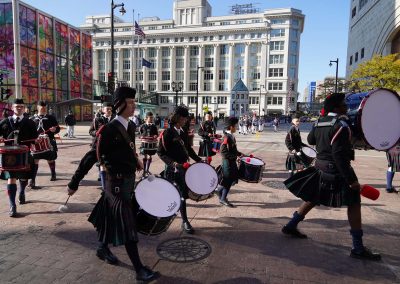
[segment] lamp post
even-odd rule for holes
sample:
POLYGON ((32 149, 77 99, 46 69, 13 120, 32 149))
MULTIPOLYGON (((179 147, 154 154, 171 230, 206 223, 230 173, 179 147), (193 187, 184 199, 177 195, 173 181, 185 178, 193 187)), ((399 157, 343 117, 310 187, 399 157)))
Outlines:
POLYGON ((335 60, 330 60, 329 66, 332 66, 332 63, 336 63, 336 70, 335 85, 335 93, 339 92, 338 91, 338 68, 339 60, 338 58, 335 60))
POLYGON ((183 86, 183 82, 176 82, 174 81, 171 83, 172 91, 176 93, 175 98, 175 104, 177 108, 178 105, 178 94, 181 90, 182 92, 183 86))
MULTIPOLYGON (((119 11, 120 11, 121 15, 123 15, 127 12, 126 11, 124 8, 124 3, 120 4, 114 4, 114 0, 112 0, 111 3, 111 72, 112 84, 113 88, 111 89, 115 89, 115 84, 114 57, 114 9, 118 7, 121 7, 119 11)), ((113 100, 114 102, 114 97, 113 100)))
POLYGON ((198 72, 199 74, 199 69, 203 69, 205 67, 199 66, 197 64, 196 80, 196 124, 198 124, 198 112, 199 96, 199 87, 198 85, 199 83, 198 74, 199 76, 198 72))
POLYGON ((260 84, 259 88, 260 92, 259 97, 259 110, 258 114, 260 118, 261 116, 261 88, 265 88, 265 85, 260 84))

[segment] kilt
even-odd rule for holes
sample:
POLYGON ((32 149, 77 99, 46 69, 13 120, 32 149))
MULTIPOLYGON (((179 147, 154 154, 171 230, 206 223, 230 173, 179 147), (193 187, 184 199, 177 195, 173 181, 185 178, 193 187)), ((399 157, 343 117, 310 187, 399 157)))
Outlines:
POLYGON ((136 221, 137 207, 135 206, 136 202, 132 200, 133 196, 135 181, 135 176, 130 177, 118 178, 107 175, 105 189, 89 217, 88 221, 94 225, 98 233, 98 240, 103 243, 111 243, 115 246, 123 245, 131 241, 138 241, 136 226, 136 221))
POLYGON ((293 171, 300 170, 298 169, 303 169, 305 166, 303 162, 298 155, 290 153, 288 153, 285 165, 286 166, 286 170, 293 171))
POLYGON ((2 171, 0 175, 0 179, 5 180, 11 179, 12 178, 21 179, 25 180, 33 178, 33 173, 31 169, 33 168, 34 164, 34 160, 31 155, 30 153, 28 156, 28 161, 30 168, 30 170, 17 172, 2 171))
POLYGON ((208 157, 216 155, 216 153, 212 151, 212 144, 211 140, 203 140, 205 139, 201 140, 200 139, 199 146, 198 156, 203 157, 208 157))
POLYGON ((300 198, 305 201, 311 202, 316 205, 324 205, 330 207, 334 207, 349 206, 354 204, 358 204, 361 202, 360 195, 360 191, 352 190, 338 172, 333 172, 327 173, 313 166, 299 172, 283 182, 286 186, 295 196, 300 198))
POLYGON ((238 166, 235 159, 234 160, 222 159, 221 170, 222 168, 222 178, 220 184, 221 185, 227 189, 231 189, 229 188, 238 182, 239 173, 238 166))
POLYGON ((392 168, 392 172, 400 172, 400 144, 397 144, 386 152, 388 164, 389 165, 387 166, 392 168))
POLYGON ((165 171, 163 171, 160 175, 167 179, 169 181, 176 184, 182 198, 186 199, 185 200, 189 198, 188 193, 189 189, 186 184, 185 179, 185 174, 186 170, 181 168, 178 168, 177 172, 175 172, 175 168, 173 167, 166 166, 165 171))

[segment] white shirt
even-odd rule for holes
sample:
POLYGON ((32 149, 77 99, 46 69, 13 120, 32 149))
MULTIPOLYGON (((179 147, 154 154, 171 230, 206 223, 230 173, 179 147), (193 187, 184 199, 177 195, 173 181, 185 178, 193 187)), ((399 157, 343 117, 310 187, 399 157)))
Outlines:
POLYGON ((329 112, 327 116, 337 116, 337 114, 333 112, 329 112))
POLYGON ((23 115, 17 116, 15 113, 12 117, 15 124, 17 117, 19 117, 19 121, 21 121, 22 120, 24 116, 23 115))
POLYGON ((118 116, 118 115, 114 118, 117 120, 124 126, 125 130, 127 130, 128 126, 128 120, 121 116, 118 116))
POLYGON ((180 128, 179 129, 175 127, 174 128, 178 133, 178 135, 180 135, 180 131, 184 131, 180 128))

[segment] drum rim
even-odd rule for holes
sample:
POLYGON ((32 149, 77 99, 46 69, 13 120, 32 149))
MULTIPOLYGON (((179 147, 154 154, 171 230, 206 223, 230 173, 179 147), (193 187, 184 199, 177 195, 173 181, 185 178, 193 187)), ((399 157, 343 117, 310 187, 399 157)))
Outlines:
POLYGON ((250 165, 259 167, 260 166, 265 166, 265 162, 261 159, 257 157, 255 157, 245 156, 241 158, 240 161, 242 161, 247 164, 250 165), (251 164, 245 161, 247 160, 244 160, 248 158, 252 159, 256 159, 261 161, 264 163, 261 165, 257 165, 251 164))
POLYGON ((371 95, 376 95, 377 92, 381 90, 387 91, 393 94, 400 102, 400 96, 398 95, 392 90, 385 88, 377 88, 367 93, 367 94, 362 100, 359 107, 359 112, 357 115, 358 128, 360 133, 361 133, 361 137, 365 143, 373 149, 380 151, 386 151, 391 148, 395 145, 400 141, 400 136, 398 139, 394 144, 389 147, 380 149, 378 149, 371 145, 364 135, 363 126, 362 119, 361 121, 363 110, 368 99, 371 95))
POLYGON ((18 154, 29 153, 29 147, 25 145, 3 145, 5 146, 0 146, 0 154, 18 154), (12 147, 16 149, 11 152, 4 152, 3 150, 7 149, 6 148, 6 147, 10 148, 12 147))
POLYGON ((317 153, 316 149, 313 148, 309 146, 303 146, 301 150, 303 154, 310 158, 315 159, 318 153, 317 153), (304 154, 303 148, 308 148, 312 150, 316 155, 315 157, 308 156, 305 152, 304 154))

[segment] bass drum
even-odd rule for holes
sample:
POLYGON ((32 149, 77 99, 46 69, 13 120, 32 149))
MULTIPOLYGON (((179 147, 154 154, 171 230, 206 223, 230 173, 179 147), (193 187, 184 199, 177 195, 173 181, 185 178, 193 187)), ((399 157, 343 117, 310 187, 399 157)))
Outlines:
POLYGON ((185 174, 185 183, 189 190, 188 193, 189 198, 197 202, 200 201, 205 200, 213 196, 214 192, 218 185, 218 176, 216 171, 213 167, 205 163, 199 162, 194 164, 190 165, 185 174))
POLYGON ((377 89, 372 91, 364 93, 348 94, 345 100, 348 107, 348 113, 353 133, 352 141, 355 148, 360 149, 366 149, 387 150, 391 148, 396 144, 400 137, 400 127, 395 126, 400 120, 400 98, 395 92, 387 89, 377 89))
POLYGON ((165 179, 158 176, 151 175, 141 179, 137 184, 135 188, 135 196, 139 209, 137 215, 137 228, 138 232, 147 235, 157 235, 166 231, 174 219, 178 210, 179 210, 181 203, 181 198, 179 193, 175 186, 165 179))

